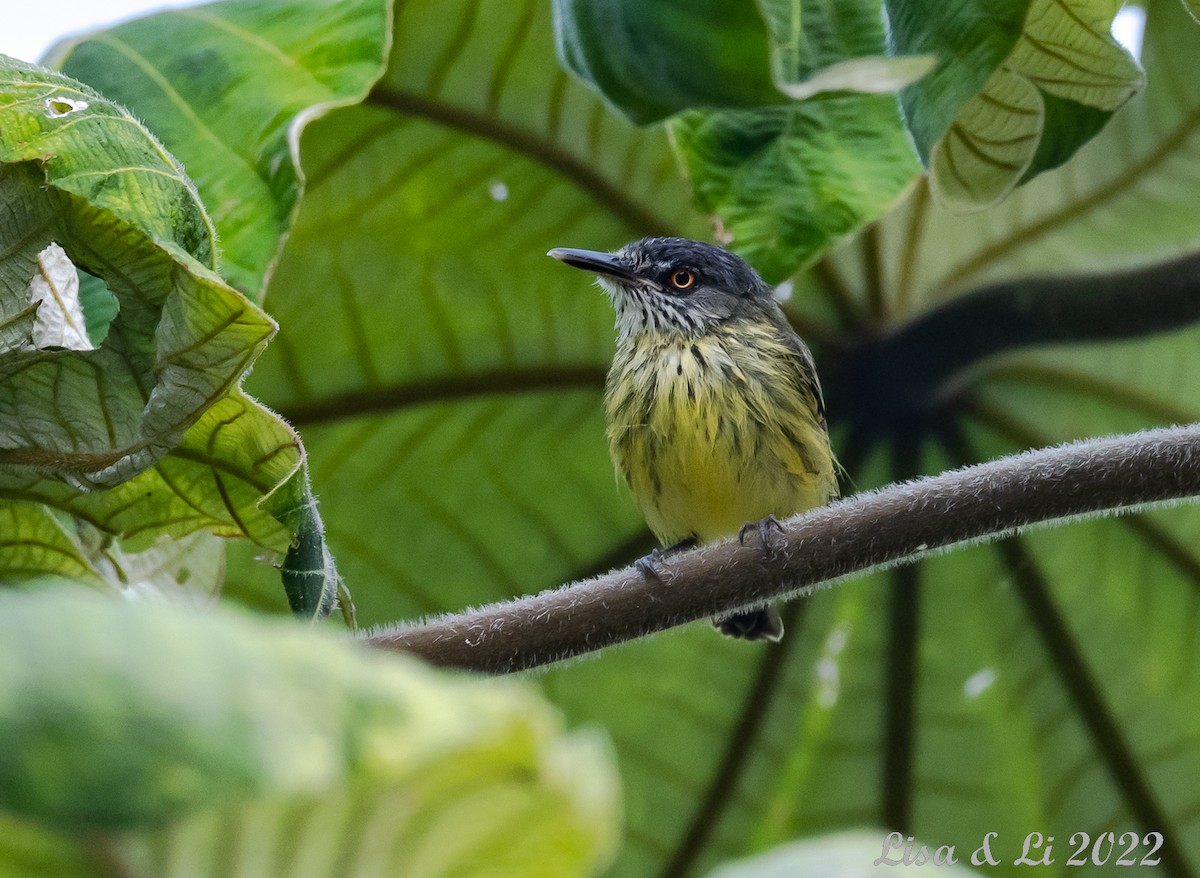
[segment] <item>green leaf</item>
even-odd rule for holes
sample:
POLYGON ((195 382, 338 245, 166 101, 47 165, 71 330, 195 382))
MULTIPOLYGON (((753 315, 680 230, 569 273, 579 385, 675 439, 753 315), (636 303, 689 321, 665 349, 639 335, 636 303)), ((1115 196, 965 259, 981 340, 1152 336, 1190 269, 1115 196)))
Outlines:
MULTIPOLYGON (((266 300, 284 329, 254 370, 255 391, 303 431, 315 494, 338 515, 325 514, 329 541, 346 581, 372 592, 363 606, 366 624, 445 609, 524 590, 526 577, 547 585, 602 556, 613 540, 638 536, 643 526, 625 498, 615 491, 603 444, 598 398, 612 346, 612 312, 603 297, 543 254, 554 245, 614 247, 647 233, 704 233, 661 130, 641 130, 607 111, 593 95, 554 66, 550 12, 534 1, 490 9, 486 28, 470 8, 409 2, 397 19, 393 67, 364 106, 339 110, 309 127, 301 146, 309 187, 266 300), (545 466, 559 460, 602 528, 578 516, 578 502, 564 497, 553 511, 510 521, 512 503, 531 509, 562 483, 564 470, 545 466), (341 468, 361 451, 375 459, 374 466, 341 468), (312 285, 314 276, 332 280, 329 289, 312 285), (487 583, 482 593, 473 591, 472 576, 487 583)), ((263 600, 247 565, 233 564, 233 589, 263 600)))
POLYGON ((694 184, 698 204, 718 217, 728 246, 757 268, 768 282, 777 283, 819 256, 830 245, 885 212, 919 171, 904 133, 892 97, 856 95, 808 101, 791 107, 737 112, 706 113, 698 111, 681 114, 670 125, 680 158, 694 184))
MULTIPOLYGON (((223 612, 199 616, 160 604, 111 602, 72 588, 0 595, 0 706, 0 802, 6 826, 24 820, 22 857, 62 868, 71 840, 105 852, 105 874, 159 876, 186 862, 191 874, 219 876, 240 872, 294 874, 326 859, 338 875, 416 874, 569 876, 589 874, 608 858, 616 836, 617 787, 603 740, 593 733, 565 735, 554 712, 523 685, 440 676, 409 660, 382 656, 291 623, 265 622, 223 612), (34 826, 57 832, 68 843, 57 847, 34 834, 34 826)), ((0 857, 12 857, 14 845, 7 833, 0 857)))
POLYGON ((119 308, 119 302, 101 279, 84 272, 78 271, 80 304, 83 308, 88 337, 93 346, 99 346, 106 338, 109 327, 119 308))
MULTIPOLYGON (((154 138, 122 108, 63 77, 26 65, 7 65, 6 113, 3 194, 13 205, 7 236, 11 242, 0 270, 16 294, 0 302, 0 314, 13 314, 44 297, 29 335, 37 350, 10 354, 0 399, 16 419, 9 430, 0 482, 0 496, 46 503, 122 538, 163 533, 181 536, 202 528, 227 536, 241 536, 282 553, 289 548, 300 523, 265 511, 262 501, 300 468, 301 452, 296 435, 273 414, 244 396, 236 385, 275 329, 272 321, 181 248, 213 263, 213 231, 192 184, 154 138), (42 323, 57 313, 76 328, 77 344, 60 332, 48 337, 42 323), (57 254, 59 276, 52 284, 48 254, 57 254), (68 252, 86 273, 82 292, 68 252), (81 494, 78 484, 109 488, 81 494), (87 336, 100 341, 97 350, 88 350, 87 336)), ((323 615, 332 606, 338 578, 328 558, 321 581, 309 576, 304 589, 291 589, 298 613, 323 615)), ((42 528, 45 516, 22 504, 17 515, 30 515, 29 528, 42 528)), ((32 573, 15 567, 4 574, 19 579, 32 573)))
POLYGON ((382 71, 391 5, 383 0, 355 0, 326 5, 318 16, 309 2, 239 2, 165 11, 54 47, 47 61, 113 99, 134 108, 185 166, 211 208, 221 240, 220 272, 233 285, 257 301, 290 223, 303 184, 293 156, 304 125, 335 107, 360 101, 382 71))
POLYGON ((54 575, 95 584, 105 581, 71 527, 60 520, 45 506, 27 502, 11 502, 0 505, 0 533, 5 534, 0 544, 0 575, 7 584, 54 575))
POLYGON ((174 444, 214 400, 234 386, 274 329, 270 320, 223 283, 196 258, 212 260, 212 231, 191 185, 177 165, 128 113, 90 90, 56 74, 16 62, 0 61, 0 198, 9 216, 0 238, 0 275, 7 290, 3 312, 10 314, 29 304, 27 287, 39 271, 38 256, 54 241, 77 263, 105 280, 123 304, 103 345, 95 351, 39 351, 9 354, 0 368, 0 406, 13 418, 0 440, 0 460, 11 466, 25 466, 95 484, 114 485, 146 469, 174 444))
POLYGON ((783 98, 772 81, 768 31, 751 0, 623 0, 600 4, 585 0, 554 0, 556 50, 564 66, 595 88, 632 120, 641 124, 658 121, 679 110, 699 106, 751 106, 782 102, 783 98))
POLYGON ((103 491, 80 492, 71 485, 27 470, 0 471, 0 493, 9 497, 36 500, 88 522, 113 535, 128 538, 166 533, 181 535, 203 528, 223 536, 243 536, 262 546, 284 552, 291 540, 285 527, 261 507, 263 497, 294 472, 302 457, 296 434, 273 415, 238 391, 219 399, 184 436, 183 440, 153 467, 134 478, 103 491))
POLYGON ((160 536, 150 547, 134 552, 82 520, 54 514, 46 507, 35 503, 13 503, 0 507, 0 518, 6 538, 0 545, 0 576, 6 584, 38 583, 48 578, 66 578, 131 598, 159 598, 196 606, 208 605, 219 594, 224 580, 225 558, 223 542, 204 530, 181 537, 160 536))
MULTIPOLYGON (((833 243, 884 213, 919 171, 893 97, 886 95, 827 95, 787 106, 724 112, 692 111, 679 115, 669 124, 676 150, 694 186, 697 204, 717 218, 724 242, 754 265, 769 283, 778 283, 818 256, 833 243)), ((837 4, 776 2, 764 6, 772 33, 781 47, 777 65, 780 81, 805 83, 811 75, 834 75, 846 58, 883 53, 884 37, 878 5, 868 2, 837 4)))
MULTIPOLYGON (((919 190, 881 225, 879 240, 883 294, 889 311, 901 314, 935 305, 970 287, 1041 272, 1052 265, 1056 273, 1100 272, 1132 267, 1188 253, 1200 247, 1200 225, 1193 207, 1200 190, 1188 170, 1200 157, 1200 99, 1187 85, 1190 75, 1187 58, 1200 49, 1200 36, 1177 3, 1150 4, 1142 54, 1148 77, 1148 86, 1114 117, 1109 125, 1066 166, 1042 175, 1014 192, 1001 210, 968 217, 941 208, 919 190)), ((862 257, 848 247, 837 258, 848 257, 845 275, 850 276, 849 264, 862 257)))
POLYGON ((901 93, 906 119, 919 152, 928 165, 932 189, 942 203, 959 210, 979 209, 1000 202, 1016 185, 1064 162, 1101 127, 1105 118, 1127 101, 1145 82, 1139 66, 1108 32, 1121 3, 1116 0, 1014 0, 930 6, 922 0, 887 0, 892 42, 898 51, 933 53, 941 59, 933 72, 901 93), (1044 101, 1053 100, 1055 113, 1047 113, 1044 101))
POLYGON ((985 0, 981 2, 945 3, 938 0, 885 0, 889 29, 889 42, 893 51, 936 55, 939 60, 932 72, 900 93, 906 122, 923 161, 928 162, 932 148, 946 133, 962 106, 976 95, 1013 49, 1022 32, 1022 25, 1033 0, 985 0))
POLYGON ((554 0, 556 49, 563 65, 637 123, 646 124, 687 109, 744 109, 785 103, 783 95, 799 100, 829 91, 893 92, 922 76, 933 66, 933 57, 886 57, 881 52, 879 2, 860 0, 802 10, 800 0, 771 0, 757 5, 746 0, 647 0, 595 3, 584 0, 554 0))

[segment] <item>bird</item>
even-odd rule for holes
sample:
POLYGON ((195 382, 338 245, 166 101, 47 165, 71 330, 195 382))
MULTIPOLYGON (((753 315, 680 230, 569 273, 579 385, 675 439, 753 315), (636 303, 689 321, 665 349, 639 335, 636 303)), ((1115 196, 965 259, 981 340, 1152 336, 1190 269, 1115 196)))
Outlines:
MULTIPOLYGON (((570 266, 594 273, 614 307, 617 343, 604 394, 607 442, 613 462, 661 547, 637 562, 646 575, 657 578, 656 565, 671 553, 705 543, 757 533, 766 551, 780 518, 821 506, 838 496, 837 466, 829 441, 824 402, 812 354, 785 317, 770 288, 749 264, 726 248, 674 236, 637 239, 613 252, 568 248, 553 248, 548 255, 570 266)), ((714 618, 713 623, 725 636, 774 642, 783 636, 783 621, 774 606, 714 618)))

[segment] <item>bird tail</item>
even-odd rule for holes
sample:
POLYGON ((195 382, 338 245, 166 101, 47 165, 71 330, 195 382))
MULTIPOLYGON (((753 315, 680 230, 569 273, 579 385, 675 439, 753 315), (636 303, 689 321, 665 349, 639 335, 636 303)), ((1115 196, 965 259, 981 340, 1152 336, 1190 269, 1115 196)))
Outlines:
POLYGON ((754 641, 764 640, 773 642, 780 640, 784 632, 783 622, 777 610, 773 607, 768 607, 762 610, 744 614, 739 614, 713 620, 713 624, 726 636, 754 641))

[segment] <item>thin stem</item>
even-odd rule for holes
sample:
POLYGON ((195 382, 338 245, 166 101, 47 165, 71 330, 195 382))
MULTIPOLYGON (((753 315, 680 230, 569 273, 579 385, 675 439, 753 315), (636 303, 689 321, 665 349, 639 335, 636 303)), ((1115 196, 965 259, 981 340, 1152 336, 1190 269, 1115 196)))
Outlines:
POLYGON ((912 210, 904 241, 900 259, 900 266, 894 306, 897 313, 903 315, 908 313, 919 252, 923 241, 929 196, 928 177, 923 175, 918 182, 916 189, 912 196, 912 210))
POLYGON ((884 257, 882 240, 879 223, 871 223, 861 237, 866 278, 867 305, 877 323, 885 322, 887 308, 883 272, 884 257))
MULTIPOLYGON (((912 832, 912 780, 914 773, 920 625, 921 565, 913 564, 897 568, 890 573, 885 694, 883 708, 885 750, 881 770, 883 778, 881 808, 883 825, 904 835, 912 832)), ((919 448, 912 442, 902 442, 895 447, 893 477, 900 482, 915 477, 919 471, 919 448)))
POLYGON ((772 554, 751 542, 744 546, 734 541, 680 553, 672 558, 658 581, 633 566, 547 592, 436 619, 423 625, 385 628, 366 639, 374 646, 419 654, 435 664, 500 673, 536 667, 700 619, 757 608, 770 601, 803 596, 834 581, 914 561, 940 549, 964 543, 995 540, 1032 525, 1200 495, 1200 424, 1086 441, 1024 453, 855 496, 789 519, 772 554))
POLYGON ((1189 412, 1169 401, 1149 394, 1141 389, 1080 370, 1036 363, 1014 363, 999 366, 986 372, 983 376, 990 381, 1008 381, 1039 385, 1062 391, 1091 397, 1124 408, 1163 424, 1190 422, 1195 416, 1195 412, 1189 412))
POLYGON ((1114 720, 1098 679, 1088 664, 1050 592, 1049 584, 1029 550, 1018 537, 997 542, 996 549, 1015 586, 1015 591, 1026 608, 1028 621, 1037 633, 1055 671, 1055 676, 1066 692, 1127 807, 1144 830, 1161 832, 1163 840, 1159 853, 1165 875, 1182 878, 1192 875, 1187 856, 1178 843, 1174 825, 1158 798, 1123 731, 1114 720))
POLYGON ((767 717, 788 659, 794 647, 806 604, 794 603, 782 608, 784 628, 791 635, 765 649, 753 685, 745 697, 736 726, 728 736, 726 748, 718 767, 681 840, 661 874, 661 878, 684 878, 691 873, 726 811, 737 785, 741 780, 767 717))
POLYGON ((844 328, 852 330, 861 328, 867 325, 868 321, 865 313, 828 254, 813 266, 813 271, 823 287, 844 328))

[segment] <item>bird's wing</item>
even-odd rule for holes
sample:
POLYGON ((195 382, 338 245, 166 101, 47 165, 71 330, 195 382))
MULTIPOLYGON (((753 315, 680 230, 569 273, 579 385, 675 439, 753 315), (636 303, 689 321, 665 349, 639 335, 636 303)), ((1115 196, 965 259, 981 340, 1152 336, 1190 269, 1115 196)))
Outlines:
POLYGON ((790 372, 794 385, 809 407, 812 418, 823 430, 827 430, 826 410, 821 387, 816 371, 814 359, 808 347, 793 329, 781 311, 777 311, 775 318, 781 340, 790 353, 793 367, 790 372))
MULTIPOLYGON (((779 311, 775 317, 782 343, 788 352, 790 362, 789 375, 798 396, 806 407, 805 412, 811 420, 816 429, 809 435, 809 440, 818 442, 824 453, 828 466, 829 498, 837 496, 837 475, 842 469, 828 444, 828 431, 825 404, 813 357, 807 346, 791 327, 783 313, 779 311)), ((806 456, 813 456, 810 449, 806 456)))

